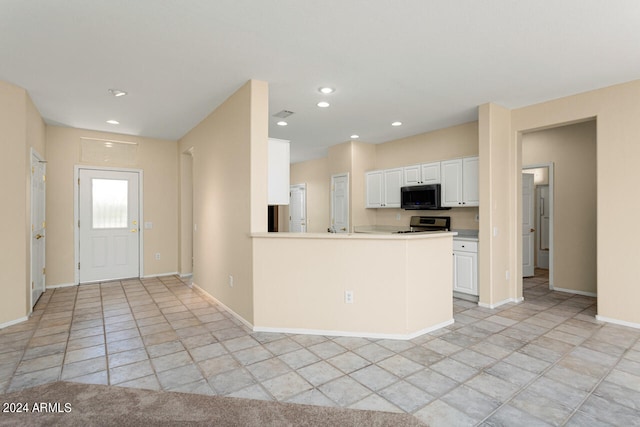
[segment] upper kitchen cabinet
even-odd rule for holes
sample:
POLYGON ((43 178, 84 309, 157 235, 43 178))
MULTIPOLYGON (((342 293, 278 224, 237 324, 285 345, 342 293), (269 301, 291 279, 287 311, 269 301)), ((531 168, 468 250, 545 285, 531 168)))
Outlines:
POLYGON ((393 169, 381 170, 367 172, 365 175, 366 187, 366 208, 399 208, 401 203, 401 194, 400 189, 403 182, 403 168, 397 168, 393 169))
POLYGON ((447 207, 468 207, 479 206, 479 200, 478 177, 479 169, 478 156, 451 160, 441 162, 441 180, 442 206, 447 207))
POLYGON ((408 166, 403 168, 403 185, 406 186, 434 184, 440 183, 440 176, 441 166, 440 162, 434 162, 425 164, 408 166))
POLYGON ((268 143, 268 205, 289 205, 290 178, 290 148, 289 141, 271 138, 269 138, 268 143))

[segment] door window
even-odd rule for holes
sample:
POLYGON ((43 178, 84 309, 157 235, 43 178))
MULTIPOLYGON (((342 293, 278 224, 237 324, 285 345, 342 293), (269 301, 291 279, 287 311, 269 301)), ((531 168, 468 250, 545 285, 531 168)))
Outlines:
POLYGON ((128 228, 128 180, 104 179, 98 179, 94 178, 92 181, 92 225, 94 229, 121 228, 128 228))

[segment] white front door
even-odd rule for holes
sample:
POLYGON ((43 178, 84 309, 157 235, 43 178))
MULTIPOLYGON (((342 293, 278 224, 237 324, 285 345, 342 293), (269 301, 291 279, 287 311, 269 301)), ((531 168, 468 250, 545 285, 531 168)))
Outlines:
POLYGON ((523 248, 522 253, 523 277, 529 277, 534 276, 534 270, 535 266, 534 261, 535 235, 535 230, 534 226, 535 222, 534 209, 534 174, 522 173, 522 180, 523 213, 522 224, 522 236, 523 248))
POLYGON ((347 172, 343 174, 333 175, 331 178, 331 221, 334 231, 338 233, 349 233, 349 176, 347 172))
POLYGON ((31 222, 32 226, 31 255, 31 306, 34 306, 43 292, 45 287, 45 227, 46 229, 45 218, 46 180, 45 176, 46 170, 46 164, 34 151, 31 161, 32 170, 31 181, 31 222))
POLYGON ((79 169, 79 282, 83 283, 136 277, 140 277, 139 247, 140 243, 139 192, 139 172, 86 169, 79 169))
POLYGON ((290 186, 290 196, 289 211, 290 215, 289 224, 289 232, 307 232, 306 207, 306 184, 297 184, 290 186))

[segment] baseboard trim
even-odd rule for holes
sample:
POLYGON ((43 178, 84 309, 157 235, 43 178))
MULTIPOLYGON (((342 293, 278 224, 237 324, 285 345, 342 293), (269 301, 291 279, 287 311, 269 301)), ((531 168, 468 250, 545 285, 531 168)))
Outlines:
POLYGON ((78 286, 78 284, 74 283, 61 283, 63 284, 47 285, 46 284, 46 289, 52 289, 69 287, 78 286))
POLYGON ((14 320, 0 324, 0 329, 3 329, 7 327, 11 326, 27 321, 29 318, 29 316, 25 316, 14 320))
POLYGON ((553 291, 557 291, 567 293, 579 295, 583 296, 596 297, 597 297, 597 293, 588 292, 570 289, 554 287, 550 287, 553 291))
POLYGON ((141 278, 154 278, 159 277, 174 276, 178 275, 178 272, 170 272, 166 273, 163 273, 147 275, 142 276, 141 278))
POLYGON ((193 275, 193 273, 183 273, 185 274, 180 273, 179 276, 182 279, 190 277, 194 276, 193 275))
POLYGON ((519 297, 517 298, 509 298, 494 304, 490 304, 479 302, 478 301, 478 306, 481 307, 485 308, 494 309, 506 304, 510 303, 514 303, 518 304, 522 302, 524 299, 523 297, 519 297))
POLYGON ((238 320, 244 325, 250 329, 254 330, 254 326, 249 322, 237 313, 223 303, 221 302, 205 290, 200 287, 196 284, 192 282, 191 288, 198 292, 206 298, 211 300, 215 304, 220 306, 238 320))
POLYGON ((363 338, 380 339, 410 340, 450 325, 454 323, 454 319, 449 320, 421 330, 407 334, 385 334, 365 332, 357 332, 334 330, 322 330, 298 328, 287 328, 259 327, 257 326, 253 328, 254 332, 282 333, 293 334, 318 335, 327 336, 359 337, 363 338))
POLYGON ((607 317, 598 315, 595 316, 596 320, 614 324, 618 325, 625 326, 637 329, 640 329, 640 323, 635 323, 617 319, 607 317))

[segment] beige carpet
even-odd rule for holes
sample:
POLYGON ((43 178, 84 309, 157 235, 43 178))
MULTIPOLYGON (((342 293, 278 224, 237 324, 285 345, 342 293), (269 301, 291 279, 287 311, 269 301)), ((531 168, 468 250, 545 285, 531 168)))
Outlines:
POLYGON ((407 414, 355 410, 255 400, 125 388, 113 386, 79 384, 67 382, 57 382, 7 394, 0 394, 0 426, 38 426, 47 425, 82 426, 128 425, 153 426, 161 425, 244 426, 386 426, 392 427, 407 426, 425 426, 419 420, 407 414), (9 413, 4 410, 16 410, 13 404, 29 404, 29 413, 9 413), (34 403, 45 403, 37 406, 52 412, 32 413, 34 403))

